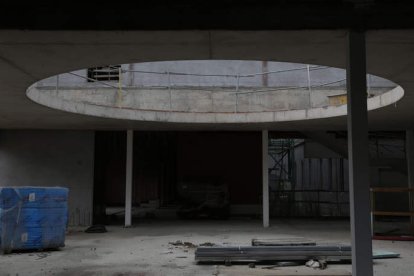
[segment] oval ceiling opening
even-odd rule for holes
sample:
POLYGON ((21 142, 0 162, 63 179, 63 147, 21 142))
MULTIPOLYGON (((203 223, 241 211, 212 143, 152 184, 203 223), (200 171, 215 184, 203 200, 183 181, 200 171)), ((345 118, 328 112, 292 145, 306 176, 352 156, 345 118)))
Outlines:
MULTIPOLYGON (((39 81, 28 88, 27 95, 30 99, 45 106, 69 112, 100 117, 132 120, 183 123, 259 123, 315 119, 342 116, 346 115, 346 72, 342 69, 324 66, 282 62, 223 60, 201 60, 199 61, 172 61, 139 63, 94 67, 61 74, 39 81)), ((386 79, 367 74, 367 92, 368 110, 380 108, 396 102, 403 97, 404 91, 400 86, 386 79)))

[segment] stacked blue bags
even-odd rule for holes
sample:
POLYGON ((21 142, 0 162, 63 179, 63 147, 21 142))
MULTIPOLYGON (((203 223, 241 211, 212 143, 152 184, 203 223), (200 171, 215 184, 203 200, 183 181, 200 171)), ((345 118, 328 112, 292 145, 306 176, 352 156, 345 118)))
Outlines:
POLYGON ((6 253, 16 250, 25 250, 57 248, 64 246, 66 228, 68 217, 68 189, 57 187, 0 187, 0 250, 6 253))

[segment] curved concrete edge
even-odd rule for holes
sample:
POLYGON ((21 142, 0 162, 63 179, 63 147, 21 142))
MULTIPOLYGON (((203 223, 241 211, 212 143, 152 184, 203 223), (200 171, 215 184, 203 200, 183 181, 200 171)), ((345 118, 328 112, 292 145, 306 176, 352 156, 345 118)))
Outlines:
MULTIPOLYGON (((347 105, 321 107, 296 110, 241 113, 209 113, 187 112, 177 112, 129 109, 95 105, 95 104, 65 100, 56 96, 52 96, 42 92, 33 84, 27 89, 26 94, 28 98, 37 103, 48 107, 68 112, 98 117, 117 119, 155 122, 184 123, 259 123, 282 122, 328 118, 332 117, 345 116, 347 113, 347 105)), ((404 95, 404 91, 401 86, 398 86, 380 95, 368 99, 367 104, 369 110, 375 110, 395 103, 401 99, 404 95)))

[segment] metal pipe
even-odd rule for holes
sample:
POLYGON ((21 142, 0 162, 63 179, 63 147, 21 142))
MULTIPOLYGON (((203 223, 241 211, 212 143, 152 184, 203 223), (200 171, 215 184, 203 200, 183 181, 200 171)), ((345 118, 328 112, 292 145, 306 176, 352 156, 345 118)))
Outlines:
MULTIPOLYGON (((296 89, 304 88, 308 88, 308 86, 292 86, 290 87, 278 88, 272 89, 260 90, 256 90, 241 92, 237 92, 238 94, 242 94, 259 93, 263 93, 279 91, 285 90, 296 89)), ((345 81, 347 79, 341 79, 336 81, 325 83, 318 85, 311 86, 311 88, 321 87, 345 81)), ((235 91, 234 93, 236 93, 235 91)))
POLYGON ((308 64, 307 67, 307 77, 308 83, 309 99, 309 107, 312 107, 311 89, 311 85, 310 72, 310 68, 308 64))
MULTIPOLYGON (((291 69, 283 70, 270 71, 254 73, 249 74, 239 75, 241 77, 255 77, 253 76, 272 74, 289 72, 303 70, 308 68, 308 66, 307 67, 303 67, 291 69)), ((238 75, 232 74, 198 74, 194 73, 174 72, 170 72, 170 74, 174 75, 195 76, 217 77, 235 77, 238 75)), ((121 70, 124 72, 130 72, 148 74, 157 74, 164 75, 168 73, 166 72, 149 71, 143 70, 121 70)), ((331 67, 323 66, 309 66, 310 71, 332 68, 331 67)))

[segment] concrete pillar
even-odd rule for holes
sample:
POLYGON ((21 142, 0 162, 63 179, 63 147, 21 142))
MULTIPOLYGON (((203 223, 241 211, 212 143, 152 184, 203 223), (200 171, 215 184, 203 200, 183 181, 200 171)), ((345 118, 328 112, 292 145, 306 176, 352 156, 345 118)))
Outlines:
MULTIPOLYGON (((406 130, 406 152, 407 166, 408 184, 408 188, 413 189, 414 187, 414 129, 409 129, 411 130, 406 130)), ((413 192, 409 192, 409 211, 412 212, 414 211, 414 197, 413 192)), ((411 227, 413 227, 414 225, 414 218, 412 215, 411 217, 411 227)), ((414 231, 414 228, 410 230, 414 231)))
POLYGON ((263 227, 267 228, 268 226, 269 228, 269 189, 268 168, 268 131, 263 129, 262 134, 262 187, 262 192, 263 196, 262 200, 263 214, 263 227))
POLYGON ((127 227, 131 226, 132 217, 131 213, 132 203, 132 187, 133 153, 133 130, 127 130, 127 134, 126 159, 126 176, 125 199, 125 227, 127 227))
POLYGON ((370 211, 370 195, 369 172, 368 131, 367 106, 366 67, 365 44, 365 33, 351 30, 348 35, 347 48, 347 98, 348 102, 347 106, 348 112, 347 116, 348 138, 349 178, 350 207, 352 248, 352 276, 369 276, 373 275, 372 249, 370 211))

